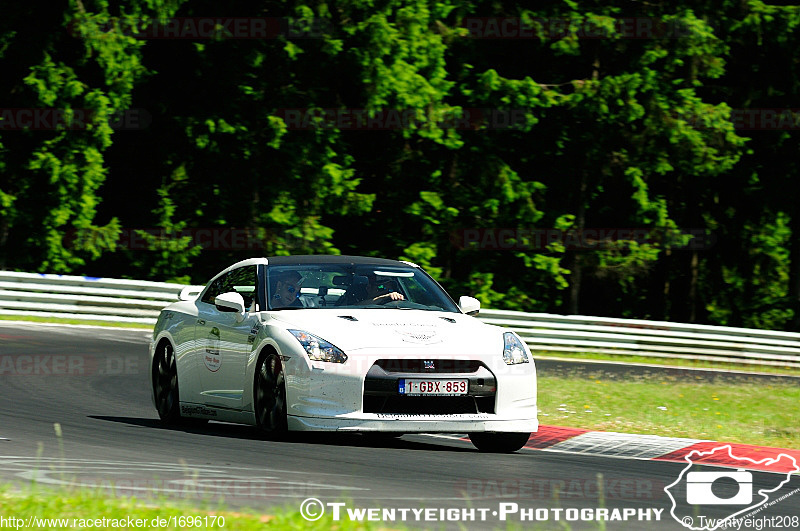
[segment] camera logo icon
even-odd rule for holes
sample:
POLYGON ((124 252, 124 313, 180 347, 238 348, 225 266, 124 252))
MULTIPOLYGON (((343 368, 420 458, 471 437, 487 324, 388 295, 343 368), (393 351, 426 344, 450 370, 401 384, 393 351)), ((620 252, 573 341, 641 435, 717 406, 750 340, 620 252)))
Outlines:
POLYGON ((734 472, 688 472, 686 480, 686 491, 687 503, 694 505, 746 505, 752 503, 753 497, 752 485, 753 479, 752 473, 741 468, 734 472), (724 478, 730 478, 738 485, 739 489, 733 497, 721 497, 714 493, 712 486, 715 482, 724 478))

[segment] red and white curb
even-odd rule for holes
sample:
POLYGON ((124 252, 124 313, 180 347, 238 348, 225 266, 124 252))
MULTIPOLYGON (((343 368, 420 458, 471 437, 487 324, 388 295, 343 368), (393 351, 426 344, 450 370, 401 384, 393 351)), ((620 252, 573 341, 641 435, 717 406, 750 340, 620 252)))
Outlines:
POLYGON ((705 440, 598 431, 554 426, 541 426, 524 447, 528 449, 564 452, 575 454, 610 457, 617 457, 687 463, 685 457, 694 452, 692 463, 783 473, 794 472, 795 468, 788 458, 776 463, 767 461, 783 454, 793 457, 800 464, 800 450, 796 450, 734 443, 724 443, 705 440), (711 449, 730 445, 730 451, 709 453, 711 449), (747 458, 748 463, 743 466, 742 458, 747 458))

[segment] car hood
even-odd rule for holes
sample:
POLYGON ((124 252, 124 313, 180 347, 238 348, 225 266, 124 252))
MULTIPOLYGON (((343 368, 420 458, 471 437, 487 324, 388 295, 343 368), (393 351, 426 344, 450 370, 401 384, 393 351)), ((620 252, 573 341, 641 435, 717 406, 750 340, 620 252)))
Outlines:
POLYGON ((503 345, 502 334, 505 330, 499 327, 488 325, 471 316, 449 312, 439 312, 419 310, 385 309, 309 309, 272 312, 268 312, 267 322, 287 328, 303 330, 329 341, 346 352, 367 348, 413 349, 432 353, 440 351, 444 354, 485 354, 492 351, 502 352, 503 345))

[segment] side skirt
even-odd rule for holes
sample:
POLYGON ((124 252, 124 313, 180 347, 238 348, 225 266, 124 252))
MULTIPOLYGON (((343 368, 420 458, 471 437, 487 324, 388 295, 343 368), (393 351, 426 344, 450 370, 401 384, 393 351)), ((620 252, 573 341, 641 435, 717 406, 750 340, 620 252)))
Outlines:
POLYGON ((181 402, 180 406, 181 416, 189 418, 196 418, 220 421, 240 424, 255 425, 255 416, 253 412, 243 411, 204 405, 200 404, 181 402))

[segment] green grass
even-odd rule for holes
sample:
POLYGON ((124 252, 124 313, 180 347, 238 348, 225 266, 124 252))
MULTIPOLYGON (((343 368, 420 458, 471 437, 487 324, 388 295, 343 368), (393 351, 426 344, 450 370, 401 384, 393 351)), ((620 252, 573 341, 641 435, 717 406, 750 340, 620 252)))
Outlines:
POLYGON ((797 421, 797 413, 800 402, 800 386, 780 383, 728 383, 691 381, 686 375, 669 377, 654 373, 639 377, 628 377, 624 380, 604 378, 600 372, 594 374, 590 372, 579 377, 563 376, 538 376, 538 392, 541 424, 584 428, 596 430, 693 438, 800 449, 800 425, 797 421))
POLYGON ((715 369, 729 371, 735 371, 753 373, 763 373, 796 376, 800 376, 800 368, 781 366, 768 366, 708 361, 696 361, 684 359, 628 355, 607 354, 586 352, 576 353, 544 351, 533 351, 534 359, 554 359, 574 361, 586 360, 605 361, 666 366, 672 366, 688 368, 715 369))
MULTIPOLYGON (((129 517, 149 522, 143 529, 181 529, 260 530, 264 529, 355 530, 387 529, 385 522, 351 522, 346 517, 335 522, 328 513, 315 522, 306 521, 296 508, 270 508, 267 515, 251 510, 226 510, 223 505, 200 507, 164 499, 155 503, 151 500, 138 500, 134 498, 116 498, 100 491, 81 489, 50 489, 33 484, 20 491, 13 490, 8 486, 0 485, 0 516, 27 520, 30 516, 47 519, 70 519, 70 526, 44 525, 37 529, 52 529, 73 528, 73 519, 121 519, 129 517), (150 525, 155 517, 168 520, 172 517, 193 517, 202 519, 193 521, 202 525, 187 525, 183 526, 169 525, 165 527, 150 525), (218 517, 225 518, 223 523, 218 517)), ((392 529, 400 529, 403 527, 389 523, 392 529)), ((103 528, 95 525, 87 527, 103 528)), ((104 528, 113 528, 110 524, 104 528)))
POLYGON ((104 326, 108 327, 125 328, 148 330, 152 330, 153 326, 148 324, 124 322, 102 321, 83 319, 57 318, 46 317, 28 316, 0 315, 0 320, 11 321, 23 321, 61 324, 84 325, 104 326))
MULTIPOLYGON (((157 500, 117 497, 98 490, 65 488, 51 489, 32 484, 20 491, 0 483, 0 517, 18 519, 14 522, 4 521, 6 529, 27 529, 28 518, 69 520, 68 525, 38 521, 39 526, 33 525, 33 529, 145 529, 164 529, 241 530, 300 529, 305 530, 368 531, 372 530, 391 531, 408 529, 407 524, 417 529, 444 529, 445 521, 418 522, 412 519, 407 522, 357 520, 351 521, 345 509, 360 506, 346 500, 339 520, 334 520, 329 510, 318 520, 312 522, 305 519, 298 510, 299 506, 270 507, 264 513, 249 509, 226 509, 222 502, 215 506, 161 499, 157 500), (127 527, 127 517, 133 519, 148 522, 143 527, 127 527), (179 517, 192 518, 192 525, 177 526, 179 517), (155 518, 166 521, 167 525, 151 525, 155 518), (110 520, 123 521, 125 525, 116 528, 110 520), (91 525, 80 526, 82 520, 92 520, 91 525)), ((498 530, 512 531, 554 529, 552 522, 534 522, 520 523, 513 514, 506 523, 488 518, 485 523, 498 530)), ((572 528, 564 521, 556 529, 568 531, 572 528)), ((471 521, 461 522, 461 529, 469 529, 471 521)), ((595 528, 601 530, 605 527, 599 522, 595 528)), ((480 505, 489 507, 495 502, 480 505)))

